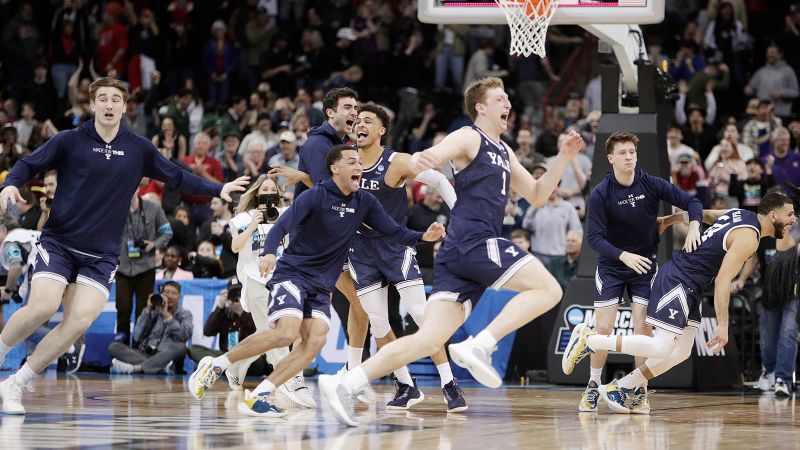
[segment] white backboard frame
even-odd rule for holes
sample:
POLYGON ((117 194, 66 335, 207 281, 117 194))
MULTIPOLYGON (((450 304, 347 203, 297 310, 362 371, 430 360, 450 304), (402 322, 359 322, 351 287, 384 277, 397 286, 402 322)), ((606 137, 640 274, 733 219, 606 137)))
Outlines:
MULTIPOLYGON (((551 24, 650 24, 659 23, 664 20, 665 0, 647 0, 647 5, 643 7, 633 6, 607 7, 597 7, 577 6, 580 0, 559 0, 560 4, 552 20, 551 24)), ((495 6, 468 6, 436 6, 437 0, 418 0, 418 18, 424 23, 447 24, 507 24, 506 19, 501 9, 495 6)), ((465 5, 470 1, 464 0, 465 5)))

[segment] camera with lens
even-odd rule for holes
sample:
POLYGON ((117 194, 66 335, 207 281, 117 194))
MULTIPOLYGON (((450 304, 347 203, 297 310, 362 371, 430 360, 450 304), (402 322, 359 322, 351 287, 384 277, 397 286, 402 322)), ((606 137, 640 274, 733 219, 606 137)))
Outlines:
POLYGON ((47 197, 45 199, 45 204, 47 208, 52 208, 53 202, 53 198, 47 197))
POLYGON ((258 197, 258 209, 263 213, 263 223, 275 223, 279 217, 280 213, 277 207, 280 201, 280 196, 277 194, 260 194, 258 197))
POLYGON ((135 239, 133 242, 134 247, 135 247, 142 250, 146 248, 147 244, 144 239, 138 238, 140 239, 135 239))
POLYGON ((163 297, 159 294, 153 294, 150 299, 151 306, 155 308, 161 307, 165 304, 164 303, 163 297))

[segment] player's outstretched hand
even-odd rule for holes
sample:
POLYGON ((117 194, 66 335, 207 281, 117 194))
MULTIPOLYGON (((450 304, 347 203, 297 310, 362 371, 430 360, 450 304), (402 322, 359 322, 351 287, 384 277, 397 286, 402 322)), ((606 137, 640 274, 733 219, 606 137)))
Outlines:
POLYGON ((306 174, 306 173, 290 167, 284 166, 273 166, 268 173, 268 175, 287 179, 289 184, 295 184, 302 181, 306 174))
POLYGON ((428 169, 436 169, 441 165, 441 161, 432 152, 425 150, 427 151, 418 152, 412 155, 410 166, 411 170, 418 173, 428 169))
POLYGON ((559 150, 559 154, 562 154, 568 158, 572 159, 584 148, 586 144, 582 137, 575 131, 571 131, 567 136, 562 142, 561 148, 559 150))
POLYGON ((249 176, 242 176, 228 183, 224 184, 220 196, 222 199, 228 202, 232 202, 231 193, 234 192, 242 192, 246 190, 249 184, 250 178, 249 176))
POLYGON ((11 204, 22 205, 27 203, 24 199, 20 194, 18 188, 10 185, 4 188, 0 193, 0 214, 6 214, 11 204))
POLYGON ((719 354, 728 342, 728 330, 726 325, 717 325, 715 337, 707 342, 707 347, 715 354, 719 354))
POLYGON ((629 267, 635 271, 639 274, 643 274, 647 273, 650 269, 651 265, 651 261, 647 258, 639 255, 628 252, 623 252, 619 258, 625 265, 629 267))
POLYGON ((276 256, 273 254, 268 254, 260 257, 260 262, 259 269, 261 276, 265 278, 269 276, 269 275, 274 269, 276 265, 276 256))
POLYGON ((689 225, 689 229, 684 243, 683 250, 687 253, 691 253, 699 247, 701 243, 700 226, 698 221, 692 221, 689 225))
POLYGON ((422 236, 421 240, 428 242, 435 242, 444 237, 446 233, 443 225, 437 222, 433 222, 422 236))

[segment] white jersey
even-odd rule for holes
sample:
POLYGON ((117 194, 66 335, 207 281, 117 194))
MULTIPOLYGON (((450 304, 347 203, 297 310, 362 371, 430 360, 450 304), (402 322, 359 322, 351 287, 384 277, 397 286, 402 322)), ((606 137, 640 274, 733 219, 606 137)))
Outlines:
POLYGON ((41 233, 40 231, 18 228, 9 232, 6 237, 0 245, 0 264, 5 270, 9 270, 9 262, 12 257, 11 253, 17 251, 16 248, 22 251, 22 268, 21 275, 23 279, 19 290, 20 294, 23 298, 27 295, 29 268, 33 267, 38 252, 36 244, 39 240, 41 233))
MULTIPOLYGON (((261 223, 253 233, 250 240, 238 253, 237 272, 237 276, 241 281, 243 286, 246 286, 245 279, 250 278, 260 283, 265 284, 270 280, 272 273, 265 277, 261 276, 259 268, 259 256, 264 247, 264 243, 267 235, 274 225, 261 223)), ((250 225, 252 218, 248 212, 238 214, 231 219, 229 223, 231 228, 235 228, 238 234, 243 233, 250 225)), ((277 258, 281 258, 287 242, 285 241, 279 247, 276 253, 277 258)), ((245 303, 246 292, 242 292, 243 305, 247 311, 249 309, 245 303)), ((280 215, 289 208, 279 208, 280 215)))

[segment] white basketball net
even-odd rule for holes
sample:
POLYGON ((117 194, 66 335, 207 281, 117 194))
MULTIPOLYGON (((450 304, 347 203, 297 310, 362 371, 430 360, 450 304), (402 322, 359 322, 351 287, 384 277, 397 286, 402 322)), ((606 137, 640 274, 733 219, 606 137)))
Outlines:
POLYGON ((558 0, 525 0, 521 1, 505 0, 495 0, 505 15, 511 31, 511 39, 510 54, 529 56, 534 53, 543 58, 545 57, 545 39, 548 26, 557 8, 558 0), (527 14, 532 11, 531 16, 527 14))

